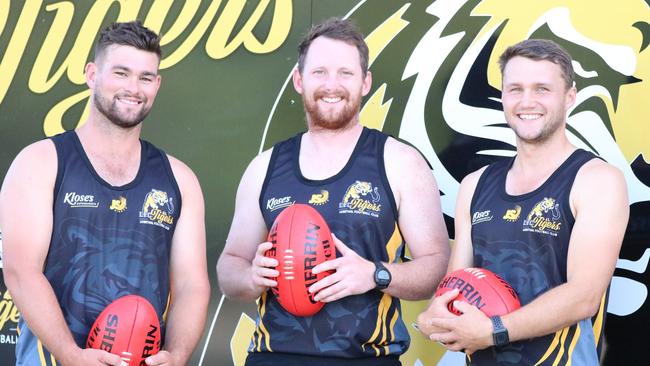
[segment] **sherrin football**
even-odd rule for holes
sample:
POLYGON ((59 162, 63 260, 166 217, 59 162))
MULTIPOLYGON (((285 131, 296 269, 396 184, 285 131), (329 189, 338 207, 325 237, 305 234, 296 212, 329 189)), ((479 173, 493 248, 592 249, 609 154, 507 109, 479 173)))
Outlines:
MULTIPOLYGON (((465 268, 451 272, 444 277, 437 289, 435 297, 454 289, 459 289, 459 294, 454 300, 463 301, 475 306, 488 316, 501 315, 507 314, 521 307, 519 298, 512 286, 500 277, 487 269, 477 268, 465 268)), ((451 312, 457 315, 462 315, 453 305, 453 300, 448 307, 451 312)))
POLYGON ((314 300, 314 294, 308 292, 308 288, 313 284, 331 274, 326 271, 315 275, 311 271, 316 265, 335 258, 336 254, 334 245, 329 227, 317 210, 307 204, 293 204, 282 211, 274 222, 268 236, 268 241, 272 243, 273 247, 264 254, 279 261, 278 267, 279 276, 273 279, 277 281, 277 287, 270 288, 281 306, 290 313, 297 316, 312 316, 322 309, 324 303, 314 300))
POLYGON ((87 348, 100 349, 121 356, 123 361, 122 365, 144 365, 144 359, 155 354, 160 350, 161 336, 159 319, 153 306, 143 297, 136 295, 127 295, 116 300, 109 304, 99 315, 91 329, 86 344, 87 348))

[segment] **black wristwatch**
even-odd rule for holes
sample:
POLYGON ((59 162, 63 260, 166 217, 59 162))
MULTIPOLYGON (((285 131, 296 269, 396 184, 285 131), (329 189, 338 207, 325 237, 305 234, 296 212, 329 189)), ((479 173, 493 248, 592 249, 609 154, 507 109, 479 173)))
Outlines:
POLYGON ((380 262, 378 261, 374 263, 375 265, 374 280, 376 285, 376 289, 382 290, 387 288, 391 281, 392 277, 390 273, 386 267, 380 262))
POLYGON ((495 347, 502 346, 509 344, 509 337, 507 329, 504 326, 500 316, 493 316, 489 318, 492 320, 493 328, 493 332, 492 334, 495 347))

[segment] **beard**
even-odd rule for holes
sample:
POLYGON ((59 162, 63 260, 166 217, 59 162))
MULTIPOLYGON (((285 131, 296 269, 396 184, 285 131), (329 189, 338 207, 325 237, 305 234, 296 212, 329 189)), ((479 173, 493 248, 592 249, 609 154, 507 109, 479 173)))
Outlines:
POLYGON ((323 90, 316 90, 313 94, 313 98, 303 97, 303 103, 305 111, 308 116, 308 120, 313 126, 328 130, 338 130, 347 127, 354 118, 359 114, 361 96, 354 99, 350 99, 350 93, 346 90, 342 89, 332 93, 328 93, 323 90), (324 97, 341 97, 340 103, 345 103, 341 111, 331 110, 327 111, 320 108, 317 101, 324 97))
POLYGON ((555 118, 553 118, 540 129, 536 134, 532 135, 526 135, 517 129, 516 128, 512 128, 516 135, 520 140, 525 142, 529 144, 540 144, 546 142, 549 138, 555 134, 558 129, 562 126, 563 120, 555 118))
POLYGON ((117 97, 131 96, 127 94, 116 94, 111 101, 96 90, 95 89, 93 96, 93 101, 99 112, 115 125, 122 128, 129 129, 139 125, 144 120, 151 110, 151 106, 146 107, 147 101, 146 97, 140 98, 142 101, 140 109, 137 113, 121 110, 117 107, 117 97))

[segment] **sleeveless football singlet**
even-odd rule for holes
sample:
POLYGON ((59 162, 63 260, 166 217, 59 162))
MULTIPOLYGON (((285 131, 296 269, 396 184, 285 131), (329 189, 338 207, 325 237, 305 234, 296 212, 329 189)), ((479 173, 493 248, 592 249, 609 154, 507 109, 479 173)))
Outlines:
MULTIPOLYGON (((282 210, 294 203, 310 204, 324 217, 332 232, 349 247, 365 258, 371 261, 397 262, 402 253, 404 244, 397 225, 397 212, 395 202, 385 172, 383 155, 387 135, 375 130, 364 128, 349 160, 344 168, 337 174, 324 180, 308 180, 301 173, 298 160, 302 134, 281 142, 274 147, 260 197, 260 207, 268 229, 282 210)), ((325 305, 320 312, 310 317, 297 317, 283 310, 270 290, 263 294, 259 300, 257 324, 249 350, 249 359, 262 359, 270 353, 331 357, 331 361, 355 358, 374 358, 388 355, 393 358, 407 350, 409 343, 408 332, 402 320, 399 300, 378 290, 372 290, 364 294, 347 297, 325 305)))
MULTIPOLYGON (((506 176, 515 158, 499 161, 489 166, 480 177, 471 203, 472 237, 474 256, 474 266, 489 269, 509 282, 519 295, 522 305, 527 304, 548 290, 567 282, 567 255, 571 232, 575 221, 570 206, 569 197, 578 169, 597 156, 584 150, 576 150, 538 189, 522 195, 514 196, 505 193, 506 176)), ((600 344, 605 307, 604 296, 599 312, 594 316, 549 335, 528 340, 514 342, 503 347, 491 347, 471 354, 471 365, 573 365, 577 366, 599 365, 599 357, 596 351, 600 344)))
MULTIPOLYGON (((103 180, 92 167, 75 132, 70 131, 53 137, 58 157, 58 168, 54 193, 52 238, 45 264, 44 274, 52 286, 66 321, 77 344, 83 349, 90 329, 99 313, 112 301, 127 294, 137 294, 144 297, 154 306, 162 324, 169 297, 169 261, 171 241, 181 209, 181 195, 165 153, 141 139, 141 162, 136 178, 124 186, 114 187, 103 180)), ((56 365, 55 360, 21 319, 19 323, 19 338, 16 349, 17 365, 56 365)))

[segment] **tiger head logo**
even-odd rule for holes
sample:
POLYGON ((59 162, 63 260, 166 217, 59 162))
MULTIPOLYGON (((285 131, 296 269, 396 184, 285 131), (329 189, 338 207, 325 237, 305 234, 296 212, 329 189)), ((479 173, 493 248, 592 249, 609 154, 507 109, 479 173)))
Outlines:
POLYGON ((552 220, 556 220, 559 219, 560 215, 558 208, 559 206, 554 198, 545 198, 536 204, 527 217, 526 221, 529 221, 535 217, 542 217, 550 211, 551 211, 552 215, 552 220))
POLYGON ((373 202, 374 203, 378 202, 380 198, 377 187, 373 188, 371 183, 361 181, 357 181, 349 186, 345 194, 341 203, 340 202, 340 207, 348 207, 353 199, 359 199, 363 196, 370 194, 373 202))
POLYGON ((166 192, 160 190, 152 189, 146 196, 143 205, 142 212, 146 214, 152 212, 156 210, 160 210, 164 207, 169 213, 173 212, 173 208, 166 192))

